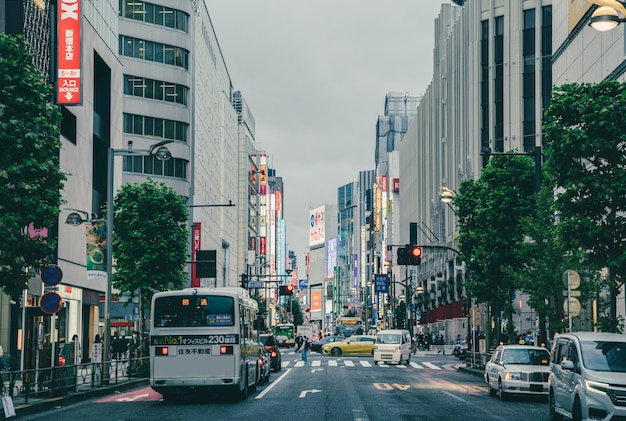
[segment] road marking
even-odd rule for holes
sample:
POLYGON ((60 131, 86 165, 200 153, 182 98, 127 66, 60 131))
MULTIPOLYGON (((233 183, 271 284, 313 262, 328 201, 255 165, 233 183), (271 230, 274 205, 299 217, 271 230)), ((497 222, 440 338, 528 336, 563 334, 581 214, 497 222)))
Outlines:
POLYGON ((398 389, 403 391, 407 390, 412 386, 408 385, 393 384, 394 387, 398 388, 398 389))
POLYGON ((295 364, 294 368, 297 367, 303 367, 305 363, 304 361, 297 361, 295 364))
POLYGON ((312 361, 312 367, 319 367, 321 364, 321 360, 316 360, 312 361))
POLYGON ((431 363, 427 362, 423 362, 424 365, 432 369, 439 370, 441 370, 441 368, 431 363))
POLYGON ((354 367, 355 365, 353 361, 349 360, 345 360, 344 362, 345 366, 350 367, 354 367))
POLYGON ((308 393, 312 393, 310 394, 316 393, 320 393, 321 391, 322 390, 312 389, 310 390, 304 390, 300 393, 299 398, 305 398, 307 394, 308 393))
POLYGON ((379 390, 393 390, 393 387, 390 385, 386 383, 373 383, 374 387, 378 389, 379 390))
POLYGON ((338 364, 337 365, 337 360, 329 360, 328 363, 329 366, 334 366, 335 368, 338 364))
POLYGON ((423 369, 425 368, 420 365, 414 362, 410 362, 410 365, 415 368, 418 369, 423 369))
POLYGON ((281 363, 281 364, 285 367, 289 366, 290 362, 289 361, 285 361, 281 363))
POLYGON ((382 362, 379 362, 378 365, 380 367, 387 368, 390 366, 382 362))
POLYGON ((131 402, 136 400, 142 398, 148 397, 150 395, 147 393, 145 394, 137 395, 119 398, 115 400, 117 401, 122 402, 131 402))
POLYGON ((361 365, 364 367, 371 367, 372 365, 367 361, 361 361, 361 365))
POLYGON ((408 366, 400 364, 397 364, 396 367, 402 369, 407 369, 408 367, 408 366))
POLYGON ((277 384, 292 370, 288 368, 285 372, 268 386, 260 393, 254 398, 256 399, 260 399, 262 398, 277 384))
POLYGON ((443 366, 445 370, 451 370, 455 371, 457 370, 457 366, 453 364, 447 364, 443 366))

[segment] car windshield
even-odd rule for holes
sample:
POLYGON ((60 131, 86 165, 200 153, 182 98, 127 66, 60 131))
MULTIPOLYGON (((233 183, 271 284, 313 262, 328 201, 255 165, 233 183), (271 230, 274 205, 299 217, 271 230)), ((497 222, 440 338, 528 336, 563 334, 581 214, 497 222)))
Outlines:
POLYGON ((503 364, 538 365, 549 365, 549 354, 547 350, 539 349, 504 349, 501 360, 503 364))
POLYGON ((265 346, 274 346, 276 345, 273 337, 271 336, 262 336, 261 335, 260 340, 265 346))
POLYGON ((401 335, 397 334, 378 334, 377 337, 376 342, 380 344, 400 344, 401 342, 401 335))
POLYGON ((582 355, 584 366, 592 370, 612 372, 626 372, 626 342, 585 341, 581 343, 582 351, 582 355))

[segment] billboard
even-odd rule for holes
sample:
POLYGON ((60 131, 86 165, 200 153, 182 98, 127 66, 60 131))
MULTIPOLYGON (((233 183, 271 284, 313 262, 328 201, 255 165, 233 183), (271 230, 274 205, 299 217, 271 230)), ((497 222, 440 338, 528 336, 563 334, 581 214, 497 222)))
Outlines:
POLYGON ((82 14, 80 0, 61 0, 58 2, 57 29, 57 88, 56 100, 58 105, 80 105, 82 100, 81 83, 81 18, 82 14))
POLYGON ((337 242, 338 242, 337 238, 333 238, 328 240, 327 247, 327 268, 326 277, 329 279, 334 279, 334 269, 337 265, 337 242))
POLYGON ((321 206, 310 211, 310 223, 309 236, 310 234, 309 243, 309 247, 320 245, 323 245, 325 241, 325 207, 321 206))

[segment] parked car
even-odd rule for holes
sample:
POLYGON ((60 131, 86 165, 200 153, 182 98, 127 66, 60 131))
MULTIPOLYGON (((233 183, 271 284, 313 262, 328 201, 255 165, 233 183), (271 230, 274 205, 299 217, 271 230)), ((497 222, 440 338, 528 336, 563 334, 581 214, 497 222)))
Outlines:
POLYGON ((550 354, 546 348, 537 346, 517 345, 500 345, 495 350, 485 367, 484 378, 488 386, 490 396, 498 395, 503 401, 511 394, 536 395, 547 395, 549 390, 548 381, 550 370, 550 354))
POLYGON ((609 420, 626 419, 626 336, 621 334, 590 332, 577 332, 558 335, 553 342, 551 357, 549 378, 550 382, 549 399, 550 416, 552 420, 562 420, 565 415, 575 421, 591 419, 596 420, 609 420))
POLYGON ((260 340, 264 347, 266 351, 270 354, 271 362, 271 367, 276 373, 282 369, 282 357, 275 336, 272 334, 260 334, 260 340))
POLYGON ((341 341, 345 339, 343 336, 333 335, 335 336, 327 336, 319 340, 312 342, 310 350, 314 352, 317 352, 321 353, 322 346, 328 343, 336 342, 341 341))
POLYGON ((373 351, 376 338, 376 335, 353 335, 339 342, 328 343, 322 346, 322 354, 327 355, 339 356, 345 354, 364 354, 373 355, 373 351))

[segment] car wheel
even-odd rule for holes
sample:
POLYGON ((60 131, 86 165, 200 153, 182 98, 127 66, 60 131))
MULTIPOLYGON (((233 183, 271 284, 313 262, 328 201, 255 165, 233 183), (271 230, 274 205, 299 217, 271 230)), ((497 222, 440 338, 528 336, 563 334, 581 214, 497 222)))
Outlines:
POLYGON ((499 380, 498 385, 498 391, 499 399, 503 401, 504 401, 507 399, 508 395, 505 391, 504 393, 502 382, 500 378, 499 380))
POLYGON ((549 397, 548 396, 549 403, 550 419, 553 421, 562 421, 564 416, 556 412, 556 407, 554 394, 552 390, 550 390, 549 397))
POLYGON ((341 349, 337 347, 333 347, 335 348, 332 348, 330 354, 333 356, 340 356, 342 353, 341 349))
POLYGON ((574 403, 574 405, 572 409, 572 421, 581 421, 582 419, 582 413, 581 404, 580 402, 577 398, 574 403))
POLYGON ((248 376, 248 372, 247 367, 245 371, 244 369, 244 374, 242 378, 243 387, 238 389, 238 397, 242 400, 246 400, 248 396, 248 384, 247 380, 248 376))

